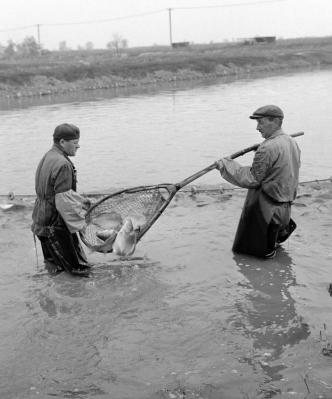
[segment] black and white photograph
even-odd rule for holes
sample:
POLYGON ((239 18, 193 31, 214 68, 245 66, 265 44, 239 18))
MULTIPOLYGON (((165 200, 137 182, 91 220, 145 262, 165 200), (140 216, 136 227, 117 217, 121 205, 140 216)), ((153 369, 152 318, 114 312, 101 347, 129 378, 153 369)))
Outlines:
POLYGON ((0 0, 0 388, 1 399, 332 399, 332 0, 0 0))

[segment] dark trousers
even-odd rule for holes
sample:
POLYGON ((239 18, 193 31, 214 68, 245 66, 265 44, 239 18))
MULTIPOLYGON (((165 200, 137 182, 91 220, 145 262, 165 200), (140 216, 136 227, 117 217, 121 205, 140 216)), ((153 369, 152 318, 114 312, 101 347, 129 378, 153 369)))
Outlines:
POLYGON ((288 238, 296 228, 296 224, 293 219, 289 218, 291 219, 286 227, 278 225, 273 221, 271 221, 268 227, 267 238, 267 252, 269 253, 273 251, 277 246, 288 239, 288 238))
POLYGON ((232 248, 234 252, 239 253, 247 254, 259 257, 264 257, 275 249, 276 245, 284 241, 289 237, 296 227, 295 223, 290 217, 290 213, 291 207, 290 203, 276 203, 267 197, 261 190, 251 188, 248 192, 240 219, 232 248))
POLYGON ((40 241, 45 262, 46 269, 52 273, 55 273, 63 270, 70 273, 76 270, 79 270, 83 267, 89 265, 83 249, 80 244, 77 234, 71 234, 66 227, 59 226, 55 226, 50 228, 48 236, 37 236, 40 241))

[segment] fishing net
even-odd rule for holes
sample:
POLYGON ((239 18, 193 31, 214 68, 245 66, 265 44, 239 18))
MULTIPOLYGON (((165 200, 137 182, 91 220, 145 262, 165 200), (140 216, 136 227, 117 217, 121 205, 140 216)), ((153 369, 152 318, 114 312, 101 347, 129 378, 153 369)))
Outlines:
MULTIPOLYGON (((110 195, 100 200, 89 209, 86 215, 86 220, 87 226, 86 230, 80 233, 82 240, 86 246, 96 251, 103 252, 112 252, 112 246, 111 237, 107 242, 99 237, 102 230, 115 231, 119 231, 125 220, 130 218, 137 233, 137 241, 140 239, 158 218, 173 198, 177 191, 212 170, 216 169, 219 163, 215 162, 214 163, 174 185, 170 184, 164 184, 153 186, 142 186, 121 191, 110 195)), ((260 144, 255 144, 231 155, 230 158, 234 159, 258 148, 260 144)), ((295 137, 303 135, 303 132, 299 132, 290 136, 295 137)))
POLYGON ((159 216, 169 201, 170 193, 166 187, 154 186, 149 187, 143 187, 126 190, 106 196, 93 205, 88 211, 86 215, 87 229, 81 233, 81 238, 85 245, 93 250, 101 252, 111 252, 111 249, 105 250, 105 242, 97 236, 100 231, 115 228, 119 228, 126 218, 130 218, 137 233, 137 241, 141 238, 159 216))

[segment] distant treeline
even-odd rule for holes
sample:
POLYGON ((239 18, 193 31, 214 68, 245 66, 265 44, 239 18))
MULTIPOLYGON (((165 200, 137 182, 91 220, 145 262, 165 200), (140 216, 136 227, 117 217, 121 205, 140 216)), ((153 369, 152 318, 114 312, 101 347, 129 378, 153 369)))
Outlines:
MULTIPOLYGON (((45 49, 39 44, 33 36, 28 36, 20 43, 16 43, 10 39, 5 46, 0 43, 0 58, 6 59, 17 58, 32 57, 50 53, 50 51, 45 49)), ((124 49, 128 48, 128 41, 119 34, 115 33, 112 40, 107 43, 106 48, 118 54, 124 49)), ((85 50, 90 51, 94 49, 94 45, 92 41, 88 41, 84 46, 82 45, 78 46, 77 51, 85 50)), ((60 41, 59 44, 59 51, 72 51, 67 45, 66 41, 60 41)))

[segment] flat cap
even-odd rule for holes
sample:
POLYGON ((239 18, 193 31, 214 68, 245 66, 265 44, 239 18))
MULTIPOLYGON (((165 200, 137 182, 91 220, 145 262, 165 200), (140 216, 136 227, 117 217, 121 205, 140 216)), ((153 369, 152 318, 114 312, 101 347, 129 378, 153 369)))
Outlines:
POLYGON ((259 119, 265 117, 271 117, 284 118, 284 114, 282 110, 278 106, 274 105, 266 105, 257 109, 250 117, 250 119, 259 119))
POLYGON ((54 139, 57 140, 63 139, 68 140, 72 140, 79 139, 80 135, 80 131, 78 127, 72 124, 65 123, 57 126, 54 131, 53 136, 54 139))

